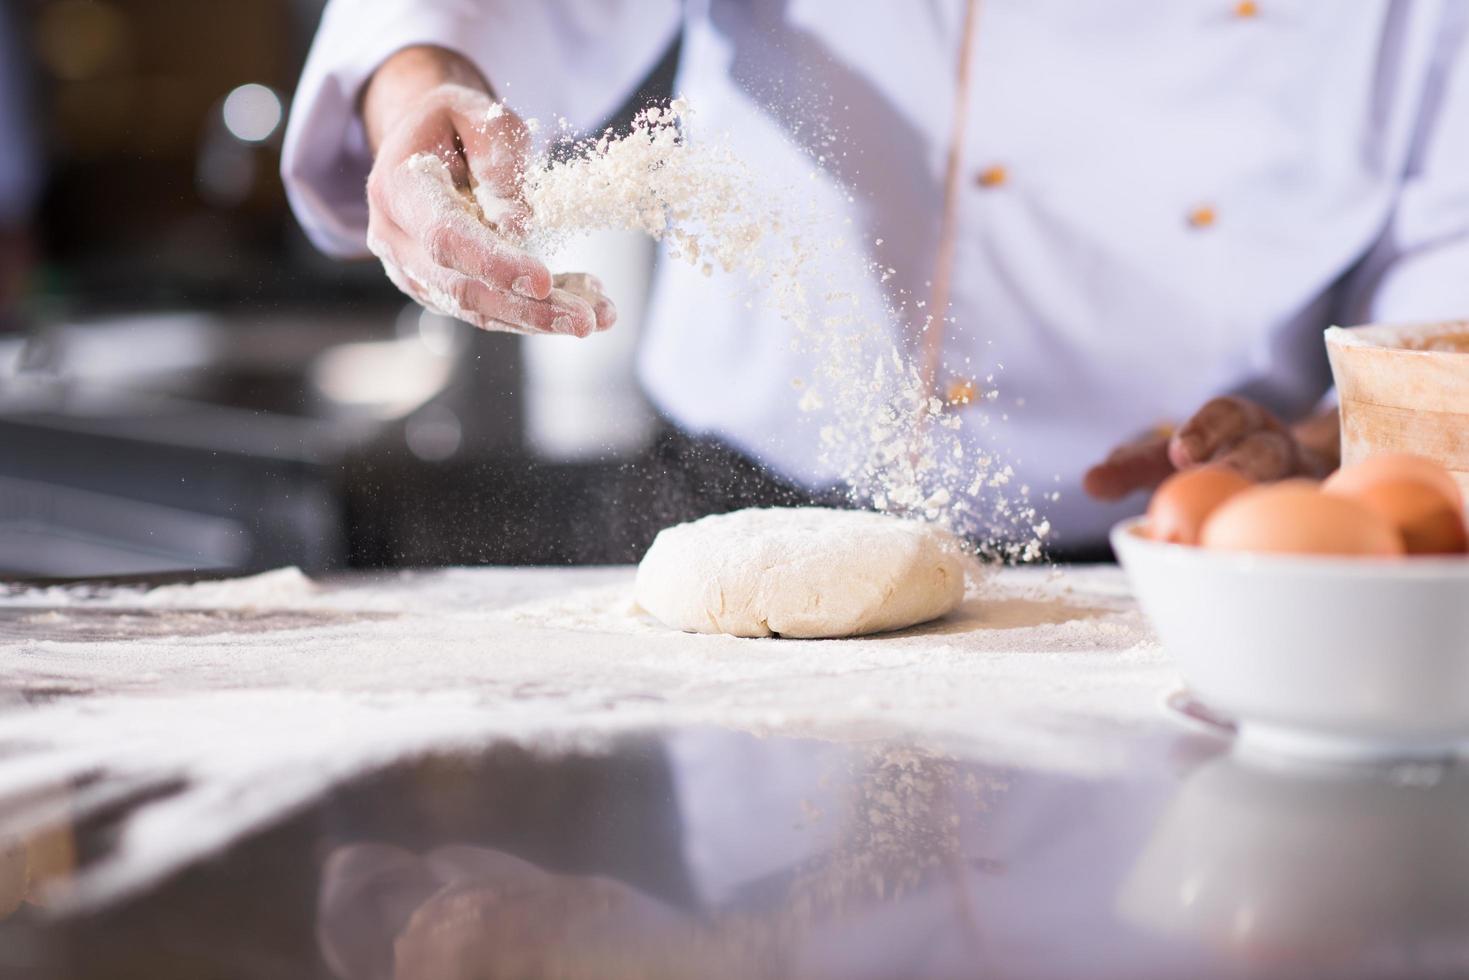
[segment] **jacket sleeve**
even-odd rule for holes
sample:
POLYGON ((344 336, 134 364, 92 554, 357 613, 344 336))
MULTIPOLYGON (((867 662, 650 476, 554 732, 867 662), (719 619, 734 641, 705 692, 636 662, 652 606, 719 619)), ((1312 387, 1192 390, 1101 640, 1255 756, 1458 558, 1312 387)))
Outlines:
POLYGON ((1446 4, 1444 24, 1437 35, 1439 43, 1424 86, 1419 117, 1396 204, 1379 241, 1363 266, 1362 291, 1354 311, 1357 321, 1404 322, 1469 318, 1469 4, 1446 4))
POLYGON ((356 109, 359 92, 378 66, 397 50, 416 45, 434 45, 454 50, 475 64, 504 101, 523 116, 548 122, 564 118, 577 131, 595 126, 620 107, 650 71, 682 25, 679 0, 329 0, 294 97, 282 158, 282 175, 291 206, 310 240, 323 251, 339 257, 364 256, 367 213, 363 187, 372 162, 356 109))

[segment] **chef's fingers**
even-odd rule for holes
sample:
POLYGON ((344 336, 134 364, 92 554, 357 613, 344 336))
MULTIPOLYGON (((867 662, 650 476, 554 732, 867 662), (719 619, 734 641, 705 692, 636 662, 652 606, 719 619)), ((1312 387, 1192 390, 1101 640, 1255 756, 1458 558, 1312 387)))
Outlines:
POLYGON ((1096 499, 1106 501, 1118 500, 1135 491, 1155 487, 1175 471, 1169 459, 1169 437, 1162 433, 1155 433, 1118 447, 1101 463, 1091 468, 1084 476, 1083 486, 1086 493, 1096 499))
POLYGON ((1300 471, 1299 459, 1296 444, 1289 434, 1279 431, 1267 430, 1252 433, 1228 450, 1215 458, 1214 462, 1230 467, 1244 476, 1256 482, 1271 482, 1295 475, 1300 471))
POLYGON ((1254 402, 1233 396, 1224 396, 1209 401, 1175 434, 1169 447, 1169 458, 1176 469, 1186 469, 1208 463, 1253 433, 1263 431, 1284 431, 1282 427, 1270 412, 1254 402))
POLYGON ((605 295, 605 287, 599 278, 589 273, 560 273, 555 275, 554 282, 556 286, 576 293, 585 298, 605 295))
POLYGON ((570 334, 580 337, 586 337, 598 329, 597 313, 586 300, 564 290, 554 288, 547 300, 533 300, 514 294, 501 294, 502 304, 493 313, 496 318, 524 324, 545 332, 570 334))
POLYGON ((519 332, 565 334, 583 337, 595 331, 597 326, 595 310, 584 300, 563 290, 553 289, 547 299, 535 299, 489 285, 480 280, 436 266, 424 270, 424 277, 431 292, 430 299, 444 312, 486 329, 499 329, 506 323, 519 332))
POLYGON ((425 242, 427 254, 435 264, 459 274, 479 279, 495 286, 535 300, 545 300, 551 294, 552 278, 549 269, 540 261, 529 254, 506 243, 472 218, 457 218, 432 228, 425 242))
POLYGON ((335 975, 343 977, 379 977, 392 973, 392 937, 402 931, 418 908, 442 886, 423 861, 405 849, 386 844, 358 843, 345 845, 329 853, 322 866, 317 899, 316 935, 320 950, 335 975))
POLYGON ((551 273, 539 260, 510 244, 479 220, 465 195, 469 192, 455 185, 447 164, 438 157, 419 154, 390 169, 387 176, 379 176, 376 167, 368 188, 370 211, 389 218, 408 235, 417 240, 432 261, 446 269, 538 299, 545 299, 551 290, 551 273))
POLYGON ((585 273, 564 273, 554 276, 555 286, 581 298, 591 306, 595 313, 597 330, 607 330, 617 321, 617 312, 615 306, 606 295, 601 281, 595 276, 585 273))
POLYGON ((409 224, 406 229, 422 243, 429 257, 435 264, 459 274, 481 279, 495 286, 508 289, 534 299, 545 300, 553 287, 551 273, 544 263, 502 239, 470 213, 456 210, 448 214, 435 215, 416 226, 409 224))
POLYGON ((460 277, 444 287, 429 290, 430 305, 437 310, 484 330, 532 335, 562 335, 585 337, 595 331, 595 316, 585 303, 574 298, 553 296, 546 300, 534 300, 495 290, 467 277, 460 277))
POLYGON ((470 844, 449 844, 438 847, 424 855, 423 862, 442 884, 454 884, 472 882, 493 886, 534 886, 547 881, 552 877, 546 870, 530 862, 502 851, 470 844))
POLYGON ((432 305, 428 298, 428 292, 420 281, 408 272, 403 257, 413 254, 415 250, 412 240, 387 217, 375 211, 370 215, 366 241, 369 251, 379 258, 387 278, 404 294, 426 306, 432 305))
POLYGON ((381 258, 388 277, 403 291, 428 308, 484 329, 529 333, 552 333, 586 336, 596 329, 596 313, 587 301, 558 289, 547 300, 536 300, 491 285, 434 263, 414 240, 386 221, 374 222, 374 234, 369 234, 369 247, 381 258))
POLYGON ((528 229, 530 213, 522 194, 524 176, 533 143, 529 131, 519 117, 502 105, 487 100, 482 104, 456 109, 455 122, 475 196, 488 222, 503 234, 516 239, 523 238, 528 229))
MULTIPOLYGON (((424 197, 417 191, 400 192, 412 173, 424 174, 465 198, 475 198, 491 224, 516 241, 524 236, 525 207, 519 193, 530 141, 522 121, 481 91, 449 84, 434 90, 423 108, 389 132, 379 150, 368 184, 369 207, 403 210, 424 197), (438 160, 442 167, 425 166, 424 157, 438 160)), ((398 213, 399 222, 416 233, 424 232, 408 215, 398 213)))

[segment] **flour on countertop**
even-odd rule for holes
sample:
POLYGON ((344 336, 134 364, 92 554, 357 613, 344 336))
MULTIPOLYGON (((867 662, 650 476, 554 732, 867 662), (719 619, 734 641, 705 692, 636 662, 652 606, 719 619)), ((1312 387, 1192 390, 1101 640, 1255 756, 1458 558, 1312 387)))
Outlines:
POLYGON ((117 854, 78 880, 72 902, 93 902, 127 893, 278 818, 340 781, 415 753, 480 748, 498 738, 539 746, 598 746, 620 734, 694 725, 842 740, 850 732, 886 733, 957 747, 995 762, 1093 775, 1122 769, 1139 734, 1162 728, 1156 700, 1177 681, 1114 568, 1051 578, 1041 569, 1001 570, 951 617, 900 633, 849 641, 752 640, 675 633, 631 613, 632 569, 488 569, 390 574, 342 583, 312 583, 291 569, 243 580, 156 589, 49 589, 0 595, 0 690, 24 698, 0 713, 0 799, 105 774, 103 785, 125 789, 180 782, 183 789, 139 808, 122 829, 117 854))

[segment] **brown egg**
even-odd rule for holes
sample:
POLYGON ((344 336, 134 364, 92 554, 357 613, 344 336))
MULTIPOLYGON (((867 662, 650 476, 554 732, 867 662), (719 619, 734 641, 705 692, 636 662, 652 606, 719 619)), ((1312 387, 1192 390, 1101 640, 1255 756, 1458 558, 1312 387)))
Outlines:
POLYGON ((1155 540, 1192 545, 1198 544, 1202 528, 1209 515, 1227 499, 1253 486, 1250 481, 1233 470, 1219 466, 1206 466, 1176 473, 1161 484, 1151 498, 1147 512, 1147 534, 1155 540))
POLYGON ((1440 489, 1414 479, 1394 479, 1377 481, 1349 495, 1386 519, 1398 530, 1409 554, 1459 554, 1469 549, 1469 532, 1466 527, 1463 511, 1445 496, 1440 489))
POLYGON ((1222 504, 1206 522, 1200 540, 1205 548, 1229 551, 1327 555, 1390 556, 1404 553, 1404 541, 1390 522, 1362 502, 1343 496, 1323 493, 1317 484, 1300 479, 1249 489, 1222 504))
POLYGON ((1372 484, 1385 480, 1413 479, 1435 488, 1457 507, 1462 509, 1464 504, 1462 493, 1454 477, 1444 467, 1423 457, 1402 453, 1390 453, 1371 457, 1358 463, 1343 467, 1325 481, 1324 488, 1329 492, 1352 496, 1372 484))

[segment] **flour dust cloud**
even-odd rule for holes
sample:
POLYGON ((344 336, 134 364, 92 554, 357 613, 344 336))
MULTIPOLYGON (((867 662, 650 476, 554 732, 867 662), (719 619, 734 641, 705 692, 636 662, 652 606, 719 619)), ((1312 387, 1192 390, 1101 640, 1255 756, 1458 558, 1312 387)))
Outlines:
MULTIPOLYGON (((816 233, 817 216, 795 186, 759 172, 724 139, 699 132, 695 110, 682 99, 642 110, 627 133, 571 140, 555 158, 543 153, 528 169, 521 189, 532 214, 529 236, 517 244, 534 254, 546 254, 577 235, 608 229, 640 231, 666 244, 666 254, 713 276, 716 272, 743 276, 753 301, 771 305, 790 326, 792 342, 812 363, 813 377, 792 378, 792 409, 824 415, 819 435, 821 462, 840 474, 852 504, 906 517, 937 522, 975 541, 984 555, 1012 560, 1037 560, 1049 530, 1027 486, 1015 486, 1013 467, 972 430, 990 424, 985 404, 998 398, 993 376, 951 404, 926 381, 917 357, 901 342, 933 327, 933 313, 915 298, 889 293, 881 316, 872 316, 846 281, 831 281, 831 263, 886 284, 898 270, 869 260, 846 238, 816 233)), ((443 205, 464 209, 481 218, 498 212, 503 203, 456 190, 443 196, 443 205)), ((445 163, 423 153, 405 165, 436 174, 447 193, 454 185, 445 163)), ((811 157, 812 170, 824 167, 825 157, 811 157)))

